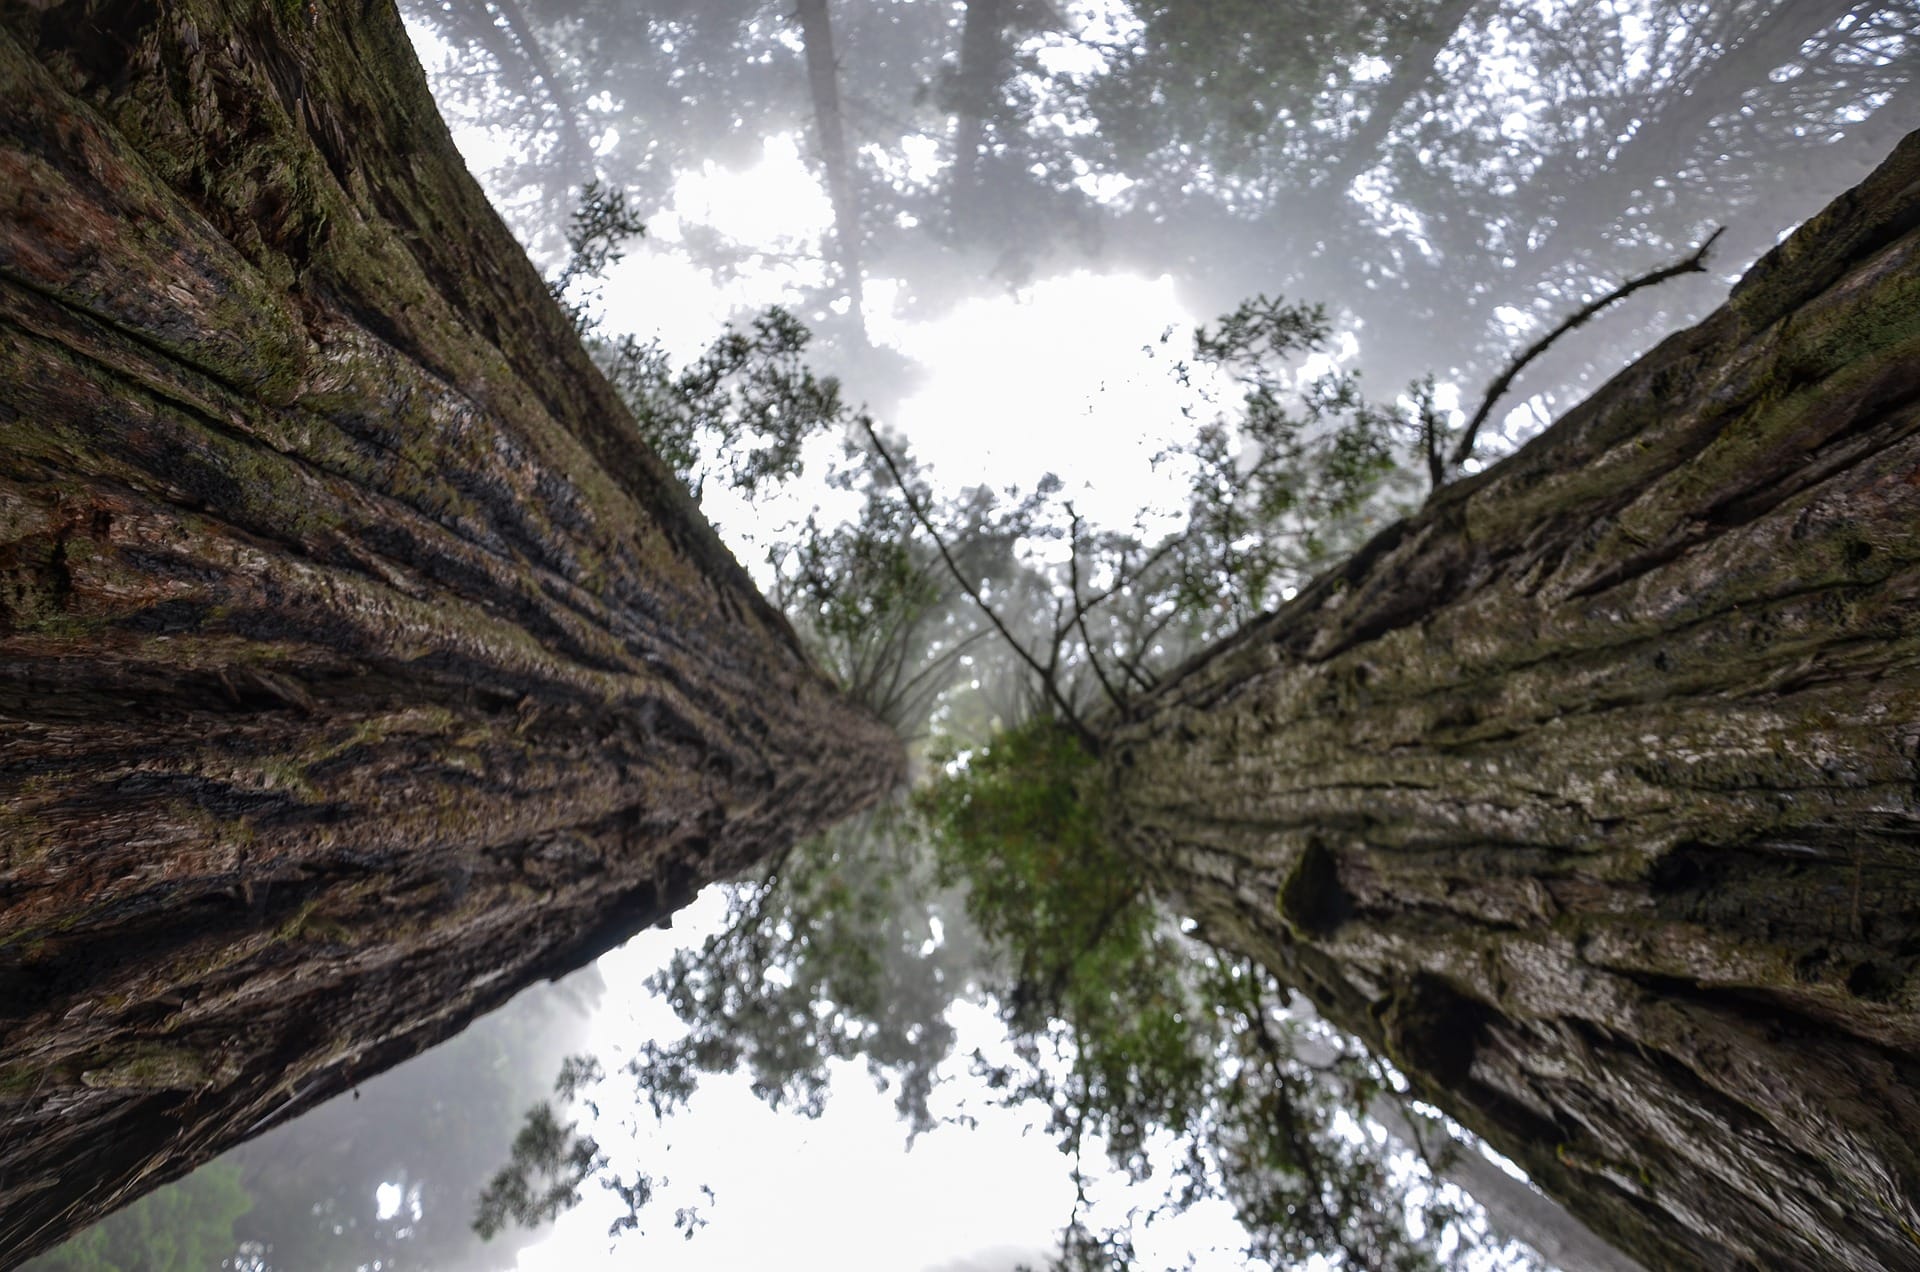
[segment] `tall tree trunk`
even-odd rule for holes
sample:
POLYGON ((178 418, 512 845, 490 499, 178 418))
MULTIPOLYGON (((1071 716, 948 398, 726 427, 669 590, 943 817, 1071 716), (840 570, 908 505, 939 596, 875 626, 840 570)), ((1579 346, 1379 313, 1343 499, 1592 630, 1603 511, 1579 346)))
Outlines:
POLYGON ((798 0, 797 7, 815 122, 816 139, 833 213, 833 258, 850 302, 856 331, 864 334, 863 283, 859 259, 860 242, 858 206, 840 101, 837 64, 827 0, 798 0))
POLYGON ((1510 461, 1443 490, 1427 508, 1164 685, 1106 749, 1114 829, 1218 943, 1259 960, 1405 1071, 1420 1091, 1521 1166, 1580 1219, 1654 1269, 1920 1268, 1920 805, 1920 133, 1871 176, 1761 261, 1711 319, 1665 342, 1510 461))
POLYGON ((517 0, 488 0, 487 22, 492 23, 491 10, 497 9, 528 71, 539 81, 553 108, 555 124, 567 166, 580 181, 592 178, 597 170, 593 150, 581 130, 582 114, 570 87, 553 70, 551 60, 517 0))
POLYGON ((457 155, 388 0, 38 0, 0 3, 0 1266, 8 1266, 236 1142, 447 1036, 532 981, 569 971, 670 912, 698 887, 877 797, 902 767, 890 732, 840 702, 638 433, 457 155))
POLYGON ((1767 89, 1772 72, 1792 61, 1803 45, 1847 16, 1884 7, 1859 0, 1783 0, 1746 29, 1732 21, 1726 34, 1738 40, 1716 55, 1692 81, 1667 86, 1632 133, 1611 155, 1589 151, 1567 154, 1536 172, 1518 198, 1549 201, 1551 217, 1502 290, 1507 296, 1528 296, 1571 262, 1595 251, 1605 235, 1663 180, 1685 185, 1689 163, 1710 162, 1717 147, 1709 133, 1714 121, 1738 110, 1748 92, 1767 89))
POLYGON ((1005 21, 1003 0, 966 0, 953 105, 955 114, 953 159, 949 175, 949 211, 955 234, 962 239, 973 234, 981 209, 979 158, 985 139, 985 123, 1004 72, 1004 43, 1002 33, 1005 21))
POLYGON ((1346 139, 1323 184, 1327 192, 1336 197, 1344 196, 1355 179, 1379 163, 1379 152, 1394 123, 1410 103, 1431 82, 1439 57, 1464 24, 1479 0, 1442 0, 1416 38, 1408 45, 1375 95, 1365 116, 1346 139))

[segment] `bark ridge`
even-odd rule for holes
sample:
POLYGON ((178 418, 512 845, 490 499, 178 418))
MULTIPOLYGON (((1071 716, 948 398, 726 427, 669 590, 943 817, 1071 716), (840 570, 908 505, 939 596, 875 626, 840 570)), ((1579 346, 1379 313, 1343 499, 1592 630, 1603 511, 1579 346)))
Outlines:
POLYGON ((0 1, 0 1266, 9 1266, 229 1146, 444 1038, 532 981, 570 970, 673 911, 697 888, 880 796, 902 768, 897 740, 840 700, 655 458, 457 156, 390 0, 0 1))
POLYGON ((1757 263, 1716 315, 1659 346, 1510 460, 1448 489, 1285 606, 1186 668, 1115 734, 1107 761, 1115 828, 1217 940, 1274 968, 1333 1021, 1366 1039, 1587 1223, 1651 1267, 1920 1269, 1920 435, 1920 133, 1875 173, 1757 263))

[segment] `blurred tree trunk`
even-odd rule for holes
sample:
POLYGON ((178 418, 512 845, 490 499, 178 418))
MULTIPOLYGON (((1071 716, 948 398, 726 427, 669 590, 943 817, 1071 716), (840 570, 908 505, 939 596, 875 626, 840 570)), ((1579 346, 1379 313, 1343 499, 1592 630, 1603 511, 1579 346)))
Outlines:
POLYGON ((864 307, 857 190, 854 183, 851 157, 845 134, 828 0, 798 0, 797 6, 815 125, 815 136, 833 215, 832 250, 843 288, 851 304, 855 329, 864 341, 864 307))
POLYGON ((962 25, 958 67, 954 85, 954 151, 949 176, 949 212, 956 236, 963 239, 975 234, 981 211, 980 153, 986 139, 985 124, 1005 72, 1004 0, 967 0, 962 25))
POLYGON ((1325 192, 1336 198, 1345 197, 1353 181, 1380 162, 1380 151, 1395 121, 1434 78, 1439 57, 1470 16, 1479 0, 1441 0, 1417 36, 1409 43, 1374 96, 1365 115, 1344 142, 1324 181, 1325 192))
POLYGON ((574 969, 679 906, 693 890, 878 797, 902 767, 893 735, 843 704, 657 461, 455 153, 391 4, 353 0, 0 1, 0 1267, 11 1264, 233 1144, 452 1034, 530 982, 574 969))
MULTIPOLYGON (((582 112, 570 87, 553 69, 552 61, 517 0, 489 0, 480 20, 492 26, 492 10, 497 9, 528 74, 539 81, 553 108, 554 124, 567 167, 580 183, 594 177, 596 167, 593 149, 581 130, 582 112)), ((503 71, 511 64, 503 63, 503 71)))
POLYGON ((1642 204, 1664 196, 1657 184, 1685 185, 1690 163, 1712 163, 1713 145, 1708 143, 1714 122, 1738 110, 1749 93, 1767 88, 1775 71, 1792 63, 1807 43, 1851 14, 1869 13, 1887 6, 1862 0, 1782 0, 1756 21, 1744 23, 1733 17, 1726 24, 1730 45, 1707 61, 1700 75, 1664 86, 1657 100, 1650 101, 1640 125, 1608 155, 1605 148, 1568 153, 1557 163, 1543 166, 1516 197, 1540 202, 1544 192, 1552 207, 1542 232, 1514 268, 1502 291, 1505 296, 1529 296, 1582 256, 1607 256, 1605 235, 1642 204))
POLYGON ((1920 1268, 1920 808, 1920 133, 1871 176, 1761 261, 1708 321, 1665 342, 1511 460, 1452 486, 1268 617, 1188 666, 1109 740, 1114 827, 1219 945, 1256 958, 1407 1073, 1421 1093, 1515 1161, 1586 1224, 1654 1269, 1920 1268))

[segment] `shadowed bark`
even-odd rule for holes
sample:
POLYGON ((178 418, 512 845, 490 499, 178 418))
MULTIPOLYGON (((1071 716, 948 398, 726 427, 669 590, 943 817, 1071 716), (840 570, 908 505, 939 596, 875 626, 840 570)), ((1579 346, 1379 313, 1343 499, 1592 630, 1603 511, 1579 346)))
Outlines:
POLYGON ((1510 461, 1451 487, 1286 606, 1183 670, 1113 733, 1106 753, 1115 828, 1218 943, 1259 960, 1408 1073, 1420 1091, 1515 1161, 1582 1220, 1654 1269, 1920 1268, 1920 812, 1920 133, 1868 179, 1760 261, 1716 315, 1659 346, 1510 461))
POLYGON ((841 703, 654 457, 458 158, 388 0, 82 0, 24 5, 0 1, 0 1267, 10 1265, 233 1144, 450 1035, 527 983, 569 971, 671 912, 697 888, 872 800, 896 780, 902 759, 889 731, 841 703))

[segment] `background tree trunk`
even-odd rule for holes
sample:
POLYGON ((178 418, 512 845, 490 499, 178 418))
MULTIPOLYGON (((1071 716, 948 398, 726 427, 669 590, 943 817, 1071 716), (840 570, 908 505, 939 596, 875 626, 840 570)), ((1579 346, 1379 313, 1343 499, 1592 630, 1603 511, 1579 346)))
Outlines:
POLYGON ((1407 1072, 1417 1088, 1512 1159, 1591 1227, 1654 1268, 1920 1268, 1920 868, 1915 859, 1920 697, 1920 133, 1869 178, 1760 262, 1710 320, 1668 340, 1511 460, 1448 489, 1287 605, 1183 670, 1106 751, 1116 829, 1219 944, 1258 959, 1407 1072))
POLYGON ((817 144, 833 216, 832 256, 851 306, 854 329, 865 344, 863 271, 860 263, 861 243, 858 196, 853 175, 853 162, 845 131, 828 0, 797 0, 796 14, 801 31, 817 144))
POLYGON ((886 729, 843 704, 654 457, 458 157, 388 0, 0 2, 0 1267, 10 1265, 229 1146, 448 1036, 528 983, 575 968, 679 906, 694 889, 876 798, 901 771, 899 745, 886 729))
POLYGON ((1367 109, 1328 168, 1322 187, 1331 200, 1330 214, 1347 195, 1354 181, 1380 162, 1380 152, 1394 124, 1412 101, 1434 80, 1438 59, 1468 20, 1479 0, 1442 0, 1425 20, 1424 29, 1405 46, 1387 79, 1381 83, 1367 109))
POLYGON ((977 236, 983 200, 979 169, 987 119, 993 113, 996 94, 1001 91, 1006 70, 1003 0, 966 0, 957 69, 953 87, 954 130, 953 157, 949 179, 949 212, 956 237, 963 239, 977 236))

